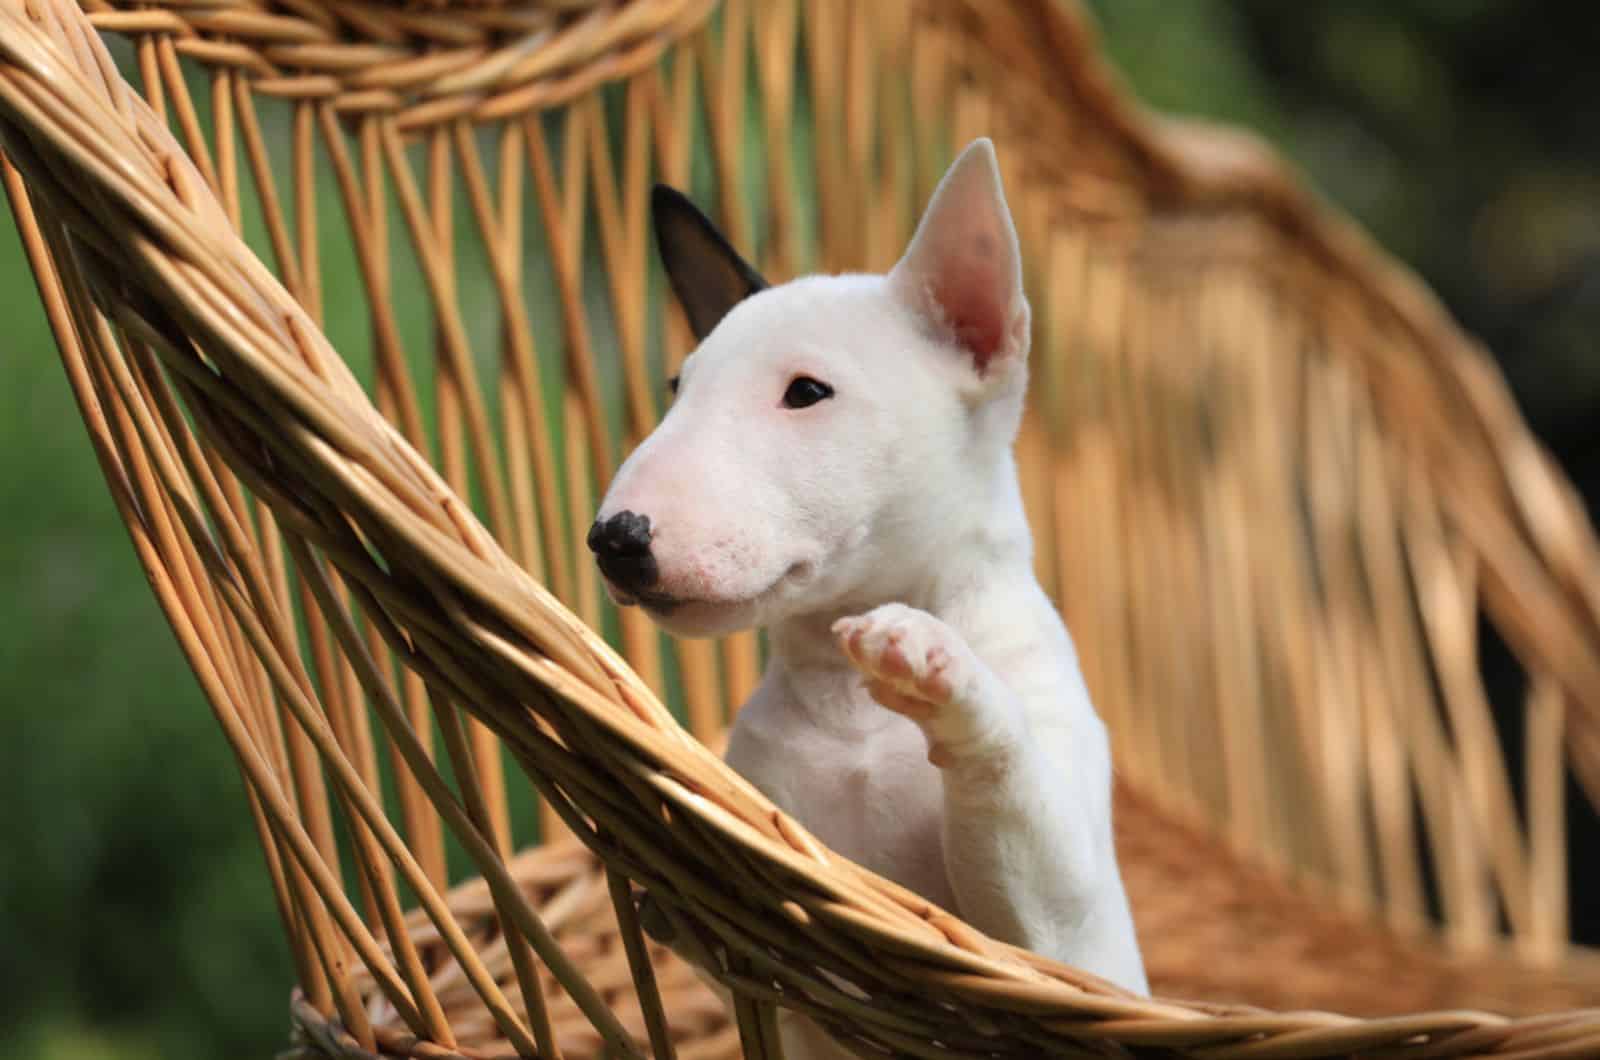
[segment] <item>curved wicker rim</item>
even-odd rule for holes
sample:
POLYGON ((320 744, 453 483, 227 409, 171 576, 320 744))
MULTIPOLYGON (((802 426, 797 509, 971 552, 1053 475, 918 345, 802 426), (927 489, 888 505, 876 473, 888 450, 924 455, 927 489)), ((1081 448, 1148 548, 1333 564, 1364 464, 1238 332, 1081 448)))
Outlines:
POLYGON ((276 10, 227 2, 162 5, 94 0, 85 4, 96 27, 109 33, 170 35, 176 52, 216 67, 238 70, 252 77, 255 92, 287 99, 326 99, 340 113, 395 112, 400 128, 417 128, 462 118, 482 120, 563 104, 599 84, 632 74, 656 61, 662 49, 700 24, 715 6, 715 0, 633 0, 620 4, 583 0, 508 0, 504 2, 393 4, 379 11, 366 3, 287 4, 276 10))
MULTIPOLYGON (((92 33, 66 41, 51 30, 81 25, 59 10, 47 28, 12 0, 0 16, 0 100, 8 155, 36 197, 64 221, 61 246, 112 319, 160 353, 208 437, 294 532, 326 553, 348 580, 394 618, 395 648, 429 678, 460 692, 532 769, 560 784, 545 793, 603 859, 663 896, 682 936, 748 932, 793 957, 771 972, 779 978, 825 954, 843 961, 890 997, 909 980, 947 1005, 940 1031, 946 1040, 978 1042, 997 1031, 1044 1048, 1064 1038, 1203 1049, 1216 1057, 1329 1055, 1354 1050, 1434 1054, 1571 1055, 1600 1048, 1600 1011, 1514 1021, 1480 1013, 1437 1012, 1384 1021, 1147 1000, 994 942, 907 892, 833 857, 683 731, 610 648, 511 562, 423 459, 379 415, 306 314, 239 241, 172 137, 123 87, 92 33), (683 869, 706 851, 736 851, 749 876, 741 894, 782 900, 727 907, 683 869), (864 942, 881 957, 869 962, 850 958, 864 942), (127 235, 120 248, 107 245, 107 231, 127 235)), ((1538 555, 1574 587, 1569 628, 1545 652, 1585 706, 1584 729, 1592 731, 1588 646, 1560 655, 1592 617, 1583 573, 1593 568, 1592 534, 1570 511, 1560 535, 1538 537, 1527 527, 1488 527, 1509 536, 1510 563, 1538 555)), ((1465 408, 1502 427, 1486 439, 1516 501, 1571 503, 1535 450, 1481 357, 1457 361, 1465 408)), ((1367 293, 1425 336, 1444 326, 1408 280, 1390 279, 1394 289, 1367 293)), ((1261 185, 1245 191, 1232 175, 1200 184, 1227 200, 1269 198, 1261 185)), ((902 1045, 892 1005, 874 1017, 884 1042, 902 1045)), ((1318 241, 1333 253, 1352 238, 1329 229, 1318 241)), ((1039 15, 1056 35, 1070 30, 1043 5, 1039 15)), ((220 555, 213 576, 232 577, 220 555)), ((1449 454, 1429 449, 1448 471, 1449 454)))

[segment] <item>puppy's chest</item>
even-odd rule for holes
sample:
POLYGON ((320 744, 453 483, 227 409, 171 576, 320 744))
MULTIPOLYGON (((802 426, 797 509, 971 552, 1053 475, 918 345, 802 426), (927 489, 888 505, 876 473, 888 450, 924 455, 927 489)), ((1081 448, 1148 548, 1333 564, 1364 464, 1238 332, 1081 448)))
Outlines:
POLYGON ((830 848, 950 910, 956 903, 945 871, 942 847, 943 790, 939 772, 926 762, 926 740, 914 724, 897 717, 862 739, 846 738, 808 726, 795 726, 786 733, 764 732, 754 740, 735 740, 728 761, 830 848))

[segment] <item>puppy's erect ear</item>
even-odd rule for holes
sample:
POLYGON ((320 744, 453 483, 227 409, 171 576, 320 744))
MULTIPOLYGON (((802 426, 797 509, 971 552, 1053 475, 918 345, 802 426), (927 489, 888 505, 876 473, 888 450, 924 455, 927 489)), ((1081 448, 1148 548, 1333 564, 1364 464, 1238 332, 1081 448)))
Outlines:
POLYGON ((987 376, 1021 360, 1028 347, 1029 308, 1022 287, 1021 257, 1016 232, 1004 196, 999 169, 991 141, 982 137, 968 146, 941 180, 905 254, 888 276, 897 295, 950 337, 971 358, 979 376, 987 376))
POLYGON ((685 195, 670 187, 659 183, 652 190, 651 213, 659 250, 670 284, 683 307, 696 340, 703 340, 734 305, 769 285, 736 251, 711 221, 685 195))

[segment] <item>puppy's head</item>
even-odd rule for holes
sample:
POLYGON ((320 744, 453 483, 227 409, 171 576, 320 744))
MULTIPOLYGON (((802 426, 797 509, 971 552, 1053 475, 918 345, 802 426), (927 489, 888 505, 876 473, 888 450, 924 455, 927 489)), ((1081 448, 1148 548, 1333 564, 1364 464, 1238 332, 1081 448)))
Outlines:
POLYGON ((661 424, 623 464, 600 507, 589 540, 614 600, 644 605, 665 627, 686 635, 712 635, 810 613, 902 597, 974 519, 980 519, 1010 468, 1009 451, 1021 413, 1030 325, 1017 241, 989 140, 969 145, 940 183, 905 254, 887 275, 815 276, 770 288, 685 197, 658 186, 651 206, 665 270, 701 345, 681 366, 673 404, 661 424))

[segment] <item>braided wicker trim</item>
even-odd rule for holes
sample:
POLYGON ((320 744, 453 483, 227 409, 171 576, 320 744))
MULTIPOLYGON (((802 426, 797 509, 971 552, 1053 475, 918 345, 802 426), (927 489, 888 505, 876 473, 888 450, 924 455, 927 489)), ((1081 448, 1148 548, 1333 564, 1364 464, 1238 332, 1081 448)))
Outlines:
POLYGON ((416 128, 456 119, 489 120, 566 103, 600 84, 629 76, 655 62, 664 48, 702 24, 716 0, 639 0, 603 4, 587 0, 511 0, 483 4, 332 2, 175 2, 158 5, 90 0, 84 5, 97 29, 133 37, 170 36, 177 52, 211 66, 236 70, 249 77, 253 90, 277 98, 329 100, 342 113, 395 113, 401 128, 416 128))

